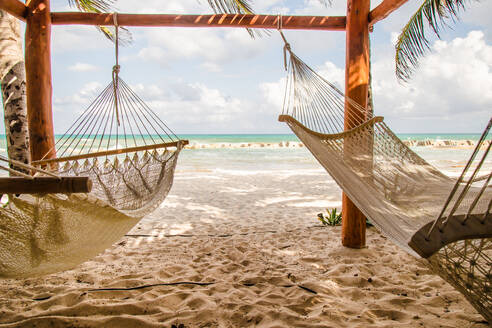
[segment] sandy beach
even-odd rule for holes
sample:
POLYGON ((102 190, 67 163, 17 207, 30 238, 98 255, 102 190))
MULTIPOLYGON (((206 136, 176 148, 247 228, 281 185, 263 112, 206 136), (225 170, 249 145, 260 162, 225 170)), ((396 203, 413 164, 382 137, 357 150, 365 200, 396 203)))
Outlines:
POLYGON ((488 327, 487 323, 461 295, 418 260, 402 251, 373 228, 368 229, 367 248, 360 250, 347 249, 340 245, 340 227, 323 227, 316 219, 316 214, 332 207, 340 207, 340 189, 322 169, 315 167, 298 171, 286 169, 276 171, 264 170, 251 171, 217 170, 212 166, 195 169, 189 164, 178 169, 172 191, 160 208, 145 218, 119 242, 99 256, 71 270, 38 278, 0 281, 0 327, 303 327, 488 327))

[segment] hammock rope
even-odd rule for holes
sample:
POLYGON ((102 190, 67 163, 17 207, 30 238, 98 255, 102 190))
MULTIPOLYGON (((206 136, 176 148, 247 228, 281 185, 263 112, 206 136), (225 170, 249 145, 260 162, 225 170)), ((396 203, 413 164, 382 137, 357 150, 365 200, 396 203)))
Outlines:
POLYGON ((121 68, 119 62, 119 29, 117 13, 113 13, 114 24, 115 64, 112 69, 112 80, 54 144, 58 158, 33 162, 37 165, 46 165, 50 163, 59 163, 56 168, 61 175, 88 175, 94 182, 93 193, 116 208, 129 215, 142 216, 149 213, 164 200, 171 186, 178 155, 188 141, 179 139, 167 125, 131 88, 119 75, 121 68))
POLYGON ((176 135, 164 122, 120 77, 118 20, 116 12, 113 16, 114 22, 115 50, 116 62, 113 68, 111 81, 55 143, 57 158, 47 159, 47 155, 55 152, 51 150, 41 160, 32 163, 41 173, 62 177, 85 177, 92 181, 92 190, 85 194, 64 194, 56 193, 41 195, 22 194, 19 198, 9 194, 8 206, 0 207, 0 277, 27 277, 46 274, 69 269, 95 256, 116 242, 132 228, 141 218, 155 210, 165 199, 171 188, 179 154, 188 141, 179 139, 176 135))
POLYGON ((427 263, 433 270, 459 290, 488 321, 492 323, 492 212, 492 170, 488 161, 491 146, 490 135, 492 117, 477 144, 460 177, 457 181, 440 172, 415 153, 398 138, 385 123, 382 117, 376 116, 346 96, 334 85, 318 74, 293 53, 290 45, 280 30, 284 43, 284 54, 288 57, 286 86, 284 103, 279 120, 286 123, 362 212, 384 234, 410 254, 427 259, 427 263))
MULTIPOLYGON (((38 167, 33 166, 16 160, 10 159, 4 156, 0 155, 0 161, 22 168, 39 173, 52 177, 60 179, 60 176, 51 172, 38 167)), ((34 179, 34 177, 21 171, 13 169, 13 168, 0 165, 0 169, 8 172, 15 176, 23 177, 29 179, 34 179)))

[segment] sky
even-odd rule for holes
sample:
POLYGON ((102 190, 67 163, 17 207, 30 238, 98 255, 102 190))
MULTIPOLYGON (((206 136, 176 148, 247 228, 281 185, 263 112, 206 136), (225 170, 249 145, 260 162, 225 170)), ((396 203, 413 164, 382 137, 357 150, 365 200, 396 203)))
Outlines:
MULTIPOLYGON (((244 29, 232 28, 130 28, 133 40, 132 44, 120 48, 121 77, 177 134, 206 133, 290 133, 289 128, 276 120, 282 108, 284 83, 286 74, 283 67, 283 45, 279 35, 275 30, 268 36, 252 39, 244 29)), ((396 133, 480 133, 492 114, 492 25, 488 13, 492 12, 492 1, 470 2, 460 21, 448 28, 440 40, 431 37, 432 51, 420 61, 420 66, 408 83, 399 83, 395 76, 394 43, 400 31, 421 2, 411 0, 386 19, 376 24, 370 36, 375 114, 384 116, 387 123, 396 133)), ((114 62, 114 45, 92 26, 53 26, 52 35, 53 110, 56 133, 62 133, 111 80, 111 73, 114 62)), ((296 54, 327 79, 344 87, 345 33, 329 31, 289 31, 284 32, 296 54)), ((305 15, 345 15, 346 2, 337 0, 329 7, 322 6, 318 0, 264 0, 253 2, 255 12, 264 14, 305 15)), ((118 0, 116 6, 118 11, 124 13, 165 13, 198 14, 211 13, 206 1, 190 0, 118 0)), ((67 0, 52 0, 52 11, 76 10, 69 8, 67 0)), ((373 9, 380 1, 372 3, 373 9)))

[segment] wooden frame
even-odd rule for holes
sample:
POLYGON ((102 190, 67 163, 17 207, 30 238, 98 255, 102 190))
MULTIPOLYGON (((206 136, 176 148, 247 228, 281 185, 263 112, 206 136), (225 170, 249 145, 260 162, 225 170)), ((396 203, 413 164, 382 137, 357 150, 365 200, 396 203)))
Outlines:
MULTIPOLYGON (((205 15, 158 15, 118 14, 119 21, 124 22, 120 25, 129 26, 162 26, 185 27, 237 27, 260 28, 278 28, 278 15, 247 15, 227 14, 205 15)), ((330 30, 345 30, 346 21, 346 17, 342 16, 282 16, 282 28, 287 29, 330 30)), ((75 12, 51 12, 52 25, 68 25, 72 24, 93 25, 112 25, 111 14, 95 14, 75 12)), ((409 0, 385 0, 369 13, 369 26, 372 26, 385 18, 409 0)), ((2 0, 0 3, 0 9, 7 12, 20 20, 25 21, 29 10, 27 6, 18 0, 2 0)))
MULTIPOLYGON (((210 27, 231 27, 273 29, 292 29, 346 31, 346 95, 364 107, 367 102, 367 89, 369 77, 369 50, 368 33, 372 25, 388 16, 408 0, 385 0, 373 10, 369 12, 370 0, 347 0, 347 16, 294 16, 219 14, 215 15, 152 15, 118 14, 118 24, 124 26, 210 27)), ((51 99, 52 95, 50 45, 51 25, 83 24, 88 25, 113 25, 113 14, 94 14, 75 12, 50 13, 50 0, 29 0, 27 6, 18 0, 1 0, 0 8, 22 20, 26 19, 26 57, 28 121, 30 128, 31 156, 33 161, 40 160, 48 153, 48 160, 55 158, 51 99)), ((343 216, 342 231, 342 242, 345 246, 359 248, 365 246, 365 222, 361 213, 347 197, 343 194, 342 207, 343 216)), ((344 129, 348 130, 355 128, 347 123, 344 129)), ((347 113, 350 109, 346 106, 346 115, 354 115, 354 113, 347 113)))
MULTIPOLYGON (((354 101, 360 105, 360 108, 367 108, 368 100, 369 74, 369 20, 370 0, 347 0, 346 52, 345 81, 345 95, 346 93, 344 126, 345 130, 350 130, 356 127, 356 121, 363 122, 367 121, 368 116, 366 112, 358 109, 351 105, 348 99, 354 101)), ((342 244, 347 247, 354 248, 361 248, 365 247, 366 225, 366 218, 345 193, 342 193, 342 244)), ((350 147, 349 143, 354 141, 345 140, 344 147, 350 147)))
POLYGON ((434 229, 427 239, 427 235, 435 221, 432 221, 420 228, 412 237, 408 244, 409 246, 423 258, 427 258, 431 256, 444 246, 453 242, 461 240, 483 238, 492 238, 492 213, 487 213, 485 218, 483 214, 479 215, 471 214, 463 224, 466 215, 459 215, 453 216, 448 219, 445 227, 442 231, 438 228, 434 229))
POLYGON ((45 159, 32 162, 32 165, 44 165, 68 161, 73 161, 92 158, 97 157, 115 155, 134 152, 146 150, 150 150, 164 148, 173 147, 177 147, 180 145, 185 146, 190 142, 187 140, 181 140, 176 142, 164 143, 125 148, 99 152, 71 156, 45 159))
MULTIPOLYGON (((341 31, 345 30, 345 17, 341 16, 282 16, 274 15, 232 14, 194 15, 141 14, 123 14, 117 13, 118 24, 122 26, 149 26, 172 27, 231 27, 248 28, 277 29, 279 26, 279 18, 281 18, 281 23, 282 29, 330 30, 337 30, 341 31)), ((105 13, 100 14, 77 12, 58 12, 51 14, 52 24, 57 25, 67 25, 72 24, 108 26, 114 24, 113 14, 105 13)))
POLYGON ((30 0, 28 4, 29 13, 26 17, 26 37, 25 55, 26 77, 27 115, 30 143, 32 161, 39 160, 48 153, 48 158, 52 158, 56 156, 55 150, 55 142, 52 109, 52 89, 51 66, 51 31, 50 0, 30 0))
POLYGON ((0 3, 0 9, 5 11, 12 15, 13 16, 25 22, 28 11, 28 7, 23 3, 18 0, 1 0, 0 3))
POLYGON ((383 20, 384 19, 394 11, 396 10, 408 1, 409 0, 385 0, 382 2, 375 8, 369 13, 369 26, 372 26, 379 21, 383 20))

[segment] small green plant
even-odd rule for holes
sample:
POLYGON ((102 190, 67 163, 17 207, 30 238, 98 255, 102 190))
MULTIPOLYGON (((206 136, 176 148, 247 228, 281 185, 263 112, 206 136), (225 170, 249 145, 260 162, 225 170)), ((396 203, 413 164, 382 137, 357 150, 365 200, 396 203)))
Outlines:
POLYGON ((326 209, 328 216, 324 216, 322 212, 317 215, 318 220, 324 225, 329 226, 336 226, 341 224, 342 217, 342 213, 341 212, 337 213, 337 209, 333 208, 332 210, 326 209))
MULTIPOLYGON (((337 209, 333 208, 331 211, 327 209, 326 210, 328 214, 329 215, 325 217, 322 213, 317 214, 318 219, 323 225, 328 226, 336 226, 341 225, 342 219, 342 212, 337 213, 337 209)), ((372 227, 373 225, 366 217, 366 226, 368 227, 372 227)))

